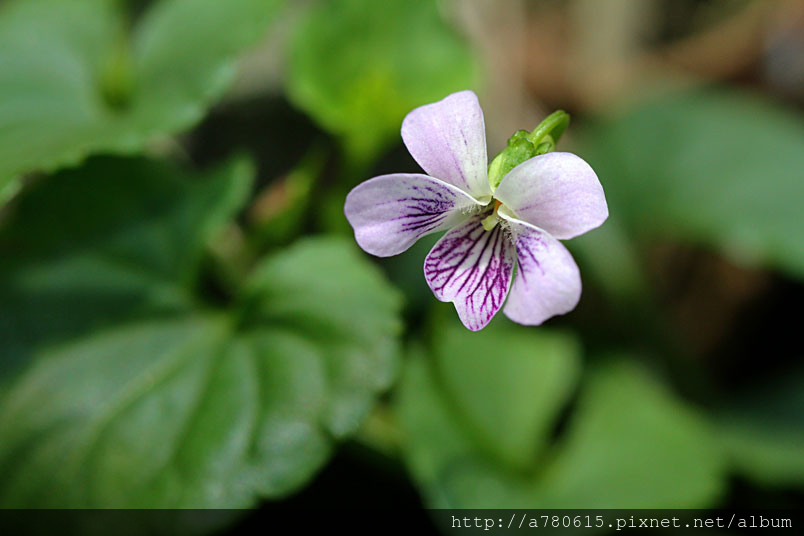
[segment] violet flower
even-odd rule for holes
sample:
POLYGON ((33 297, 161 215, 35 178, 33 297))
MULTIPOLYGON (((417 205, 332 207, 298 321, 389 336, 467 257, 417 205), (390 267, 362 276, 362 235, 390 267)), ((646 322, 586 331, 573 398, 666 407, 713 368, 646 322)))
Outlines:
POLYGON ((546 120, 532 133, 518 131, 488 169, 484 117, 475 93, 464 90, 410 112, 402 123, 401 136, 412 156, 428 174, 392 174, 375 177, 355 187, 346 197, 345 212, 360 247, 370 254, 385 257, 402 253, 422 236, 448 230, 427 255, 424 264, 425 279, 438 300, 453 302, 463 324, 472 331, 483 329, 505 302, 504 315, 521 324, 537 326, 552 316, 572 311, 580 299, 581 283, 578 267, 560 240, 573 238, 603 224, 609 213, 603 191, 596 174, 584 160, 571 153, 549 152, 568 123, 568 115, 562 125, 546 120))

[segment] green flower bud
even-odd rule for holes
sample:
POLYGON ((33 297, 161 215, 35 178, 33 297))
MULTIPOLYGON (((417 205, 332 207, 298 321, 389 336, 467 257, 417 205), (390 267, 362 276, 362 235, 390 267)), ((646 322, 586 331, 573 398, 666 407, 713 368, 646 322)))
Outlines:
POLYGON ((506 148, 493 159, 488 170, 489 183, 493 193, 496 189, 505 175, 518 165, 533 157, 554 151, 558 141, 570 123, 570 115, 559 109, 547 117, 531 132, 521 129, 509 138, 506 148))
POLYGON ((536 148, 532 142, 527 139, 528 131, 521 130, 514 134, 508 141, 506 148, 493 159, 489 167, 489 183, 493 193, 499 185, 505 175, 518 165, 536 155, 536 148))

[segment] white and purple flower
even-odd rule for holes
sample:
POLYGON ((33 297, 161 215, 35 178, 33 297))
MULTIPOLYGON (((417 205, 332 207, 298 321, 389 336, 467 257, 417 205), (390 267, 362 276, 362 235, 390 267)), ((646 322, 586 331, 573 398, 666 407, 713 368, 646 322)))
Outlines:
POLYGON ((345 213, 360 247, 370 254, 385 257, 402 253, 422 236, 448 230, 427 255, 424 265, 425 280, 439 300, 453 302, 463 324, 472 331, 484 328, 505 302, 504 314, 519 324, 539 325, 552 316, 567 313, 576 307, 581 293, 580 273, 569 251, 558 241, 573 238, 601 225, 609 214, 603 190, 595 173, 585 161, 571 153, 551 152, 526 159, 501 177, 489 181, 484 117, 475 93, 464 90, 410 112, 402 123, 401 135, 414 160, 429 174, 392 174, 375 177, 355 187, 346 198, 345 213))

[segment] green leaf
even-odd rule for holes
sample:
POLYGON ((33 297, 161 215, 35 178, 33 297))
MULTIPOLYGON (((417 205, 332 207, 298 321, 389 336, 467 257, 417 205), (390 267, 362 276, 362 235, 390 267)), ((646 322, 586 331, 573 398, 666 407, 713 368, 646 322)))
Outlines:
POLYGON ((801 201, 804 197, 804 183, 801 179, 801 156, 804 152, 804 129, 798 112, 772 105, 753 95, 731 91, 711 89, 667 97, 639 106, 598 124, 584 136, 581 152, 596 170, 603 183, 612 213, 624 217, 634 234, 647 241, 663 236, 711 245, 738 261, 771 265, 799 277, 804 277, 804 234, 800 215, 801 201))
POLYGON ((277 0, 163 0, 154 4, 131 29, 121 3, 113 0, 17 0, 0 7, 0 188, 17 174, 37 170, 50 170, 77 162, 92 152, 136 152, 154 138, 185 129, 202 117, 205 109, 222 94, 234 74, 236 55, 261 35, 280 4, 277 0))
MULTIPOLYGON (((410 352, 395 401, 395 412, 398 417, 404 434, 403 451, 405 459, 424 498, 426 506, 433 508, 452 508, 461 504, 474 505, 503 504, 493 499, 487 502, 462 502, 453 500, 453 492, 459 492, 462 488, 455 489, 449 485, 448 477, 451 470, 459 471, 471 466, 481 455, 477 448, 460 425, 459 420, 443 395, 425 351, 421 348, 414 347, 410 352)), ((509 503, 506 507, 514 507, 509 503)))
POLYGON ((327 457, 331 442, 316 421, 326 401, 324 372, 318 351, 302 338, 270 331, 234 337, 224 321, 205 316, 121 326, 47 353, 19 380, 0 406, 0 421, 6 433, 0 451, 0 471, 4 476, 0 504, 14 506, 151 508, 162 507, 246 507, 257 493, 270 497, 302 484, 327 457))
MULTIPOLYGON (((523 334, 513 348, 520 352, 529 337, 532 342, 529 358, 537 364, 523 367, 523 359, 505 359, 510 336, 496 338, 496 354, 479 340, 452 346, 456 362, 463 359, 469 370, 484 358, 487 382, 469 380, 475 373, 467 374, 456 365, 450 372, 441 367, 437 349, 430 359, 419 349, 406 369, 395 409, 407 438, 402 451, 429 507, 439 508, 673 508, 706 507, 718 496, 724 483, 724 466, 718 445, 706 423, 696 413, 675 398, 649 376, 630 363, 612 364, 597 371, 585 382, 577 409, 572 413, 568 428, 549 449, 533 450, 527 467, 507 461, 488 448, 489 437, 478 434, 478 421, 491 429, 493 411, 502 422, 521 413, 510 392, 526 393, 523 387, 530 383, 535 391, 550 384, 550 379, 535 380, 534 372, 544 355, 556 354, 543 362, 544 373, 557 382, 568 381, 566 372, 555 374, 557 356, 573 362, 574 346, 542 330, 523 334), (456 403, 453 390, 463 380, 464 399, 472 398, 471 402, 456 403), (483 351, 483 357, 473 355, 473 344, 483 351), (507 406, 497 401, 509 399, 507 406), (516 376, 518 372, 532 380, 516 376)), ((568 390, 553 386, 554 400, 543 400, 542 422, 554 421, 568 390)), ((539 444, 549 443, 549 431, 544 425, 534 429, 539 444)), ((523 402, 535 396, 519 394, 523 402)), ((507 426, 496 425, 497 431, 502 434, 507 426)))
POLYGON ((389 335, 398 335, 403 327, 396 313, 401 308, 401 297, 387 283, 379 270, 365 262, 350 239, 332 238, 305 241, 264 263, 256 269, 246 289, 245 306, 257 325, 266 324, 304 335, 307 340, 316 342, 327 356, 327 369, 330 379, 329 389, 333 399, 324 416, 330 432, 337 437, 354 432, 370 409, 372 400, 366 393, 384 390, 395 376, 396 339, 389 335))
POLYGON ((552 508, 586 507, 603 508, 692 508, 710 505, 720 494, 724 485, 724 462, 713 432, 701 416, 677 400, 651 377, 633 365, 624 362, 611 365, 596 372, 584 392, 565 439, 558 444, 555 458, 542 475, 539 494, 540 501, 552 508))
POLYGON ((769 426, 765 423, 749 419, 730 419, 718 423, 719 439, 735 471, 739 474, 765 486, 801 486, 804 481, 804 431, 801 427, 785 426, 769 426))
POLYGON ((5 342, 0 367, 0 377, 31 356, 32 347, 75 335, 126 317, 189 310, 197 300, 192 291, 197 282, 202 254, 209 239, 231 220, 250 194, 253 170, 249 162, 239 158, 201 175, 182 172, 169 165, 143 159, 93 158, 81 169, 61 172, 35 185, 10 208, 10 220, 0 230, 0 255, 5 260, 0 267, 0 338, 5 342))
POLYGON ((438 334, 433 354, 446 395, 452 400, 457 411, 464 416, 468 431, 474 432, 476 440, 502 462, 521 469, 528 469, 545 445, 546 436, 559 410, 571 395, 580 372, 580 347, 573 338, 550 332, 542 332, 536 336, 525 329, 495 325, 477 336, 467 336, 463 327, 450 325, 450 329, 438 334))
POLYGON ((357 158, 370 158, 398 135, 401 120, 413 107, 438 100, 453 92, 475 86, 478 80, 478 69, 466 45, 442 20, 435 1, 390 0, 379 2, 368 0, 347 0, 338 2, 320 2, 313 6, 296 31, 290 50, 288 80, 288 92, 292 100, 315 119, 324 128, 341 137, 351 155, 357 158))
MULTIPOLYGON (((303 486, 329 458, 335 441, 356 431, 379 393, 390 384, 395 368, 399 296, 348 240, 322 238, 306 240, 263 261, 227 307, 213 310, 199 291, 198 277, 204 240, 228 221, 246 198, 252 169, 238 161, 190 182, 166 166, 138 160, 102 159, 43 183, 20 199, 0 242, 3 257, 27 228, 36 229, 15 265, 14 277, 3 283, 26 305, 35 297, 49 307, 29 307, 27 321, 45 325, 19 343, 20 331, 8 330, 5 341, 28 348, 34 359, 5 383, 0 394, 0 505, 18 507, 171 508, 241 508, 251 506, 258 497, 279 498, 303 486), (70 323, 69 316, 90 323, 82 329, 66 329, 51 337, 47 324, 70 323), (60 203, 72 208, 75 218, 56 230, 60 212, 48 213, 60 203), (165 307, 161 295, 182 296, 181 307, 165 307), (25 279, 29 270, 40 270, 44 279, 25 279), (87 213, 76 209, 87 195, 87 213)), ((4 319, 15 316, 3 303, 4 319)))

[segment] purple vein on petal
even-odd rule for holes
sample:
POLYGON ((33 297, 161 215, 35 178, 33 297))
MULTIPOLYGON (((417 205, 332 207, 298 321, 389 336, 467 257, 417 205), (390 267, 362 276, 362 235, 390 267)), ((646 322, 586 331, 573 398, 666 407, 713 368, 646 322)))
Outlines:
POLYGON ((536 234, 532 234, 528 240, 519 239, 515 241, 515 245, 517 256, 517 261, 520 268, 517 277, 522 279, 523 284, 527 281, 527 274, 532 272, 537 269, 543 277, 545 272, 538 258, 538 251, 545 250, 547 247, 541 235, 536 234), (528 269, 522 269, 525 265, 528 269))
POLYGON ((471 330, 483 329, 502 305, 509 290, 515 259, 514 248, 499 225, 490 231, 486 231, 480 223, 487 214, 482 214, 471 218, 462 225, 447 233, 433 248, 425 260, 424 271, 428 284, 440 301, 453 301, 463 323, 471 330))
POLYGON ((347 197, 345 207, 346 217, 354 229, 357 242, 367 252, 380 256, 388 256, 401 253, 424 235, 446 229, 464 220, 469 212, 479 206, 477 202, 458 188, 428 176, 419 174, 395 174, 376 177, 357 186, 347 197))
POLYGON ((516 322, 527 325, 538 325, 553 316, 569 312, 577 305, 581 291, 581 283, 579 271, 569 251, 557 240, 545 231, 524 222, 508 219, 508 228, 514 241, 517 253, 517 272, 504 311, 507 316, 516 322))
POLYGON ((418 186, 412 185, 408 187, 413 192, 412 196, 399 199, 394 202, 403 204, 403 213, 390 220, 400 222, 402 231, 414 231, 419 230, 424 234, 436 228, 447 216, 448 212, 454 208, 456 203, 456 193, 447 189, 438 190, 428 186, 418 186))

